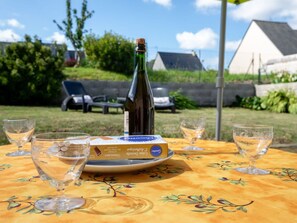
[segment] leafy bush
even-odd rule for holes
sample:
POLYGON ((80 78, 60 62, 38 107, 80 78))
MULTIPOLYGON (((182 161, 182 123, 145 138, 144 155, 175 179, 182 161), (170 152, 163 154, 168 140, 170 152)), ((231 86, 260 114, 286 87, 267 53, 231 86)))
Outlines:
POLYGON ((283 73, 273 74, 272 77, 273 77, 272 80, 273 83, 284 83, 297 82, 297 74, 291 74, 287 72, 281 72, 283 73))
POLYGON ((121 36, 110 32, 106 32, 103 37, 97 38, 93 35, 86 36, 84 43, 84 47, 89 60, 95 62, 98 68, 105 70, 127 74, 133 74, 134 52, 135 44, 121 36))
POLYGON ((255 97, 250 97, 242 98, 240 102, 240 106, 244 108, 247 108, 255 110, 262 110, 261 104, 262 102, 260 97, 254 96, 255 97))
POLYGON ((46 105, 52 102, 56 98, 60 98, 61 82, 64 78, 62 71, 66 46, 58 47, 56 44, 51 47, 43 45, 41 41, 36 36, 33 42, 30 36, 25 35, 25 42, 13 43, 5 48, 5 52, 0 57, 0 104, 27 105, 46 105))
POLYGON ((288 113, 297 114, 297 96, 294 91, 286 90, 276 90, 278 91, 273 91, 269 92, 267 96, 263 97, 256 97, 258 96, 251 97, 241 98, 238 96, 236 97, 239 103, 239 107, 247 108, 255 110, 267 110, 280 113, 288 113))
POLYGON ((289 113, 293 114, 297 114, 297 102, 290 104, 288 108, 289 113))
MULTIPOLYGON (((280 90, 276 91, 272 91, 268 93, 268 95, 262 98, 262 102, 261 104, 262 108, 268 110, 281 113, 284 112, 286 113, 289 112, 289 107, 292 105, 297 103, 297 98, 296 94, 292 91, 286 90, 280 90)), ((292 110, 293 111, 295 106, 292 106, 290 110, 292 110)))
MULTIPOLYGON (((85 58, 83 59, 82 59, 80 63, 80 67, 85 68, 95 68, 96 66, 96 64, 92 61, 88 60, 90 59, 85 58)), ((80 68, 76 67, 77 70, 80 70, 78 69, 80 68)), ((86 70, 82 69, 80 69, 84 71, 86 70)), ((90 79, 88 78, 83 78, 86 79, 90 79)), ((95 70, 98 71, 98 69, 95 70)), ((93 76, 93 71, 92 74, 93 76)))
POLYGON ((191 100, 181 93, 181 90, 176 90, 178 91, 172 91, 170 92, 170 96, 175 98, 175 104, 177 109, 194 109, 198 107, 198 106, 195 102, 191 100))

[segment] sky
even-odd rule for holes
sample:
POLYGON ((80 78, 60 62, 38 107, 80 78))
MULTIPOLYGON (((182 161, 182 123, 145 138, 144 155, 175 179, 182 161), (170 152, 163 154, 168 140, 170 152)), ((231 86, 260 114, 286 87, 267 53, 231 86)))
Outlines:
MULTIPOLYGON (((217 0, 88 0, 88 11, 94 11, 93 16, 85 22, 85 30, 101 38, 105 32, 112 32, 132 41, 140 37, 145 38, 148 46, 148 60, 155 59, 157 52, 170 52, 187 53, 195 51, 206 69, 218 69, 219 40, 220 34, 221 1, 217 0)), ((56 20, 60 25, 66 17, 66 0, 0 0, 0 41, 16 42, 24 40, 24 35, 37 36, 45 43, 55 42, 68 44, 68 49, 74 49, 52 20, 56 20)), ((252 0, 237 6, 228 3, 227 8, 226 38, 225 51, 225 67, 227 68, 234 53, 253 19, 286 22, 294 29, 297 29, 297 0, 252 0)), ((72 0, 72 7, 80 11, 83 0, 72 0)))

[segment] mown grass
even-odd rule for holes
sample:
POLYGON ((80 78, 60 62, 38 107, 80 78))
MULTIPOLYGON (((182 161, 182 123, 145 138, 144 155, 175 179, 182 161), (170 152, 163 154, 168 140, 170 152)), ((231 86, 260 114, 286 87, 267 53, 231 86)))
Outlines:
POLYGON ((131 79, 127 76, 123 74, 107 71, 105 71, 93 68, 65 68, 64 71, 64 73, 68 79, 88 79, 101 80, 120 81, 127 81, 131 79))
MULTIPOLYGON (((171 70, 167 71, 156 71, 148 70, 148 74, 150 81, 155 82, 165 82, 188 83, 215 83, 216 81, 217 71, 212 70, 199 72, 199 71, 194 72, 186 71, 171 70)), ((93 68, 85 68, 65 68, 64 72, 69 79, 91 79, 98 80, 121 81, 129 81, 132 79, 132 75, 127 75, 113 72, 105 71, 93 68)), ((258 75, 238 74, 230 74, 226 71, 224 75, 225 83, 243 82, 258 83, 258 75)), ((262 82, 269 83, 271 82, 269 75, 264 75, 260 78, 262 82)))
MULTIPOLYGON (((59 107, 33 107, 11 106, 0 106, 0 119, 15 118, 22 118, 24 117, 36 119, 36 132, 57 131, 82 131, 94 135, 121 135, 123 132, 123 114, 112 109, 110 114, 103 115, 99 108, 90 113, 83 113, 80 111, 72 111, 62 112, 59 107)), ((222 123, 221 140, 226 141, 232 141, 232 125, 235 123, 245 123, 266 124, 273 125, 275 134, 274 139, 275 144, 297 144, 297 120, 296 115, 280 113, 274 113, 266 111, 257 111, 240 108, 224 108, 222 114, 222 123)), ((167 137, 182 137, 179 127, 180 119, 184 117, 194 118, 202 115, 207 118, 207 122, 205 139, 215 139, 216 113, 216 108, 201 108, 193 110, 179 110, 174 114, 167 112, 156 112, 155 123, 155 133, 167 137)), ((3 131, 0 131, 0 145, 8 143, 3 131)))

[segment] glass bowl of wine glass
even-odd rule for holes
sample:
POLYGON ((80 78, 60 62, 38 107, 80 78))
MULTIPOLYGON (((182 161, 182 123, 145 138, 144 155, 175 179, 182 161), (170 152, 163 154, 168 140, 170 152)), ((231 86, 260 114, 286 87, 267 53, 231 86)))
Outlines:
POLYGON ((7 153, 6 156, 30 156, 30 151, 27 151, 22 149, 26 142, 30 141, 35 129, 35 120, 31 119, 4 119, 3 122, 3 129, 6 136, 10 143, 12 143, 16 145, 18 150, 10 153, 7 153))
POLYGON ((233 138, 236 145, 241 155, 249 160, 249 167, 242 167, 236 168, 237 171, 248 174, 260 175, 269 174, 270 171, 257 168, 255 166, 256 161, 266 154, 270 145, 271 145, 273 138, 273 127, 264 125, 251 125, 235 124, 233 127, 233 138))
POLYGON ((78 180, 84 168, 90 153, 90 136, 84 133, 68 132, 50 132, 48 133, 42 133, 33 136, 31 146, 32 147, 31 152, 32 159, 39 174, 41 179, 48 182, 52 186, 60 193, 57 196, 44 198, 36 201, 35 206, 38 210, 57 212, 69 211, 73 209, 78 208, 84 205, 85 201, 82 197, 74 197, 65 195, 64 192, 65 188, 70 184, 78 180))
POLYGON ((205 131, 205 127, 206 121, 205 117, 194 118, 193 120, 192 118, 186 119, 181 119, 180 126, 180 128, 185 139, 186 139, 189 141, 189 145, 183 148, 185 150, 190 150, 194 151, 203 150, 203 148, 197 147, 195 144, 197 140, 197 139, 201 139, 205 131))

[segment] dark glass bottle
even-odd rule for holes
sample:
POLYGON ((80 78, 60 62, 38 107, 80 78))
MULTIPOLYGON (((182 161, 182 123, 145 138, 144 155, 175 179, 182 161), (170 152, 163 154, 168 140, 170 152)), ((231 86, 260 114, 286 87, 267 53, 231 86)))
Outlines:
POLYGON ((154 113, 155 111, 152 91, 150 85, 147 74, 145 53, 146 53, 145 39, 140 38, 136 40, 137 47, 136 48, 136 52, 135 68, 132 82, 126 98, 125 106, 124 119, 124 135, 154 135, 154 113))

